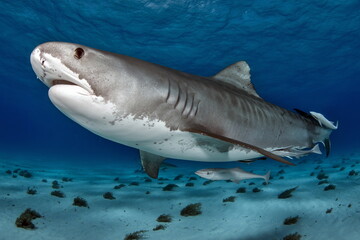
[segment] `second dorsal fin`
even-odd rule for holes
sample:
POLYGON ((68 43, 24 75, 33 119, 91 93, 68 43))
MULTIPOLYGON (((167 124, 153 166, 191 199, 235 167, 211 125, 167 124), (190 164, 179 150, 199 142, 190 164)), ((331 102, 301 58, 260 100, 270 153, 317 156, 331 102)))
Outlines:
POLYGON ((218 73, 211 78, 224 82, 225 82, 245 91, 250 94, 252 95, 260 98, 260 97, 255 90, 250 78, 250 68, 248 64, 244 61, 239 61, 229 66, 218 73))

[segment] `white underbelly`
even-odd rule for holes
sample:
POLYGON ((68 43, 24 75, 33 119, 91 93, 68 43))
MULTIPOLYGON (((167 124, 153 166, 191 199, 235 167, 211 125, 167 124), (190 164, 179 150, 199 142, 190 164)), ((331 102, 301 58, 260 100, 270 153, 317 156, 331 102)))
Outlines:
POLYGON ((197 161, 214 162, 237 161, 237 160, 250 159, 262 156, 256 152, 245 149, 238 146, 231 145, 227 150, 219 150, 215 145, 211 144, 203 144, 199 145, 198 142, 199 138, 205 138, 204 136, 200 136, 196 134, 183 132, 175 132, 165 141, 143 143, 140 149, 146 151, 162 156, 169 158, 197 161))
POLYGON ((252 151, 201 135, 187 132, 178 131, 170 131, 164 122, 157 120, 150 120, 146 117, 140 118, 135 118, 129 115, 125 117, 118 115, 116 106, 112 102, 107 102, 101 97, 92 95, 80 87, 72 85, 57 85, 50 88, 49 95, 51 100, 57 108, 70 118, 82 126, 94 133, 109 140, 145 151, 168 158, 173 158, 187 160, 212 162, 233 161, 255 158, 261 156, 256 152, 252 151))
POLYGON ((229 145, 226 147, 218 145, 220 141, 201 135, 177 130, 171 132, 164 122, 155 120, 150 120, 146 118, 140 119, 135 119, 129 116, 102 127, 104 128, 93 132, 103 137, 116 142, 145 151, 168 158, 172 158, 186 160, 212 162, 234 161, 255 158, 261 156, 259 153, 223 142, 220 145, 229 145))

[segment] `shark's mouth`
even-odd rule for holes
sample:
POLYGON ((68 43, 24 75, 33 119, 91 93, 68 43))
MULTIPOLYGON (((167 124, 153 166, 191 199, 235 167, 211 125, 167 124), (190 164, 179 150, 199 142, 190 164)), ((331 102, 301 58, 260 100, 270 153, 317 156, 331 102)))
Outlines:
POLYGON ((53 80, 51 84, 51 86, 60 85, 78 85, 74 83, 66 80, 62 80, 56 79, 57 80, 53 80))
POLYGON ((88 94, 92 95, 94 94, 91 88, 86 83, 86 81, 74 78, 70 80, 60 79, 48 79, 46 80, 47 84, 50 88, 53 88, 55 86, 64 86, 68 87, 65 89, 69 89, 70 86, 77 87, 79 87, 88 92, 88 94))

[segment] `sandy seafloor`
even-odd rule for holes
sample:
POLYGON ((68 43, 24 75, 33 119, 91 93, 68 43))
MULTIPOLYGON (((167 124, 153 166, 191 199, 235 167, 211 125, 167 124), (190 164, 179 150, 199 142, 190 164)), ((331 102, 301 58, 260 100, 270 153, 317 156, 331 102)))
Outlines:
POLYGON ((297 232, 302 235, 302 239, 360 239, 360 175, 348 176, 351 170, 360 171, 360 154, 352 154, 348 156, 334 156, 327 158, 311 156, 295 161, 298 166, 290 167, 270 161, 260 161, 250 164, 235 164, 248 171, 252 170, 258 174, 264 174, 268 170, 272 170, 272 178, 269 185, 263 185, 263 180, 255 179, 244 181, 239 184, 223 181, 219 181, 204 185, 205 180, 197 176, 192 172, 207 167, 206 162, 191 166, 184 161, 176 161, 177 167, 163 167, 159 177, 166 179, 145 182, 146 174, 134 171, 138 168, 137 164, 125 166, 117 165, 97 167, 80 165, 69 167, 65 165, 49 166, 46 162, 4 158, 0 159, 0 205, 1 213, 0 224, 1 228, 0 239, 32 240, 65 239, 88 240, 96 239, 109 240, 124 239, 126 234, 141 230, 146 230, 143 236, 147 239, 220 239, 228 240, 243 239, 283 239, 284 236, 297 232), (16 227, 15 220, 28 207, 44 216, 33 221, 37 229, 29 230, 16 227), (180 211, 187 205, 193 203, 201 203, 202 215, 185 217, 180 215, 180 211), (172 222, 166 224, 166 230, 152 231, 159 224, 156 220, 160 214, 171 214, 172 222), (336 186, 335 190, 323 191, 328 184, 318 185, 317 174, 322 170, 328 177, 329 183, 336 186), (66 198, 60 198, 50 195, 53 180, 58 180, 63 187, 59 190, 65 193, 66 198), (5 173, 7 169, 12 171, 18 168, 29 171, 34 177, 26 178, 5 173), (277 197, 282 191, 298 186, 291 198, 281 199, 277 197), (87 200, 89 208, 73 206, 73 199, 78 196, 87 200), (299 216, 298 223, 291 225, 283 225, 284 218, 299 216), (163 191, 162 188, 170 183, 179 185, 172 191, 163 191), (109 191, 113 193, 115 200, 104 199, 103 194, 109 191), (38 192, 34 195, 26 194, 28 187, 35 187, 38 192), (190 177, 196 177, 193 187, 186 187, 190 177), (223 203, 223 199, 235 195, 235 201, 223 203), (246 187, 246 193, 235 193, 239 187, 246 187), (122 183, 127 186, 117 190, 113 187, 122 183), (73 178, 72 182, 62 182, 63 177, 73 178), (252 188, 259 187, 261 192, 253 193, 252 188), (184 174, 179 180, 172 180, 180 174, 184 174), (138 182, 140 186, 128 185, 132 182, 138 182), (325 212, 332 208, 331 214, 325 212), (286 173, 278 174, 283 169, 286 173), (251 181, 256 185, 248 185, 251 181), (118 181, 113 180, 118 177, 118 181))

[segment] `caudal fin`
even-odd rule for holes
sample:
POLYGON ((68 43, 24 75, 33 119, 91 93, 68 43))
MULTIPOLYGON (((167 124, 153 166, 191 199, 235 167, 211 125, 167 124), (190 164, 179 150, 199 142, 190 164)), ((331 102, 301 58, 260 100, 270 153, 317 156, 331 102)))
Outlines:
POLYGON ((328 133, 328 135, 324 137, 324 139, 322 142, 324 145, 326 152, 326 156, 328 157, 330 153, 331 147, 329 136, 332 130, 336 130, 338 127, 338 123, 337 121, 336 125, 331 121, 330 121, 323 116, 322 114, 314 112, 311 111, 310 113, 313 118, 318 121, 319 125, 324 128, 329 130, 328 133))
POLYGON ((267 185, 270 178, 271 171, 270 170, 264 175, 264 179, 266 183, 267 185))
POLYGON ((328 157, 330 153, 331 147, 331 143, 329 138, 326 138, 323 143, 326 151, 326 157, 328 157))

